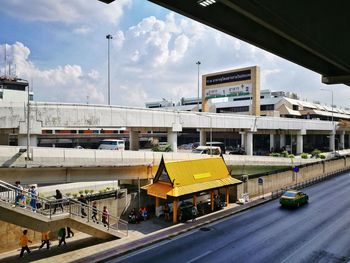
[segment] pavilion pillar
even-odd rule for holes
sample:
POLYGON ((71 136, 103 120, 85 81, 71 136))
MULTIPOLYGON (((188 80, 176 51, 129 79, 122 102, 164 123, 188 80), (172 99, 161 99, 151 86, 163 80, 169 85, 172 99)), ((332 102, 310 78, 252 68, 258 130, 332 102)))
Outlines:
POLYGON ((156 208, 160 206, 160 201, 159 197, 156 197, 155 200, 155 206, 156 208))
POLYGON ((196 206, 197 204, 197 197, 195 193, 193 196, 193 205, 196 206))
POLYGON ((173 223, 176 224, 177 222, 177 206, 178 200, 176 197, 173 201, 173 223))
POLYGON ((229 201, 229 189, 228 186, 225 190, 225 194, 226 204, 228 207, 229 201))
POLYGON ((210 191, 211 203, 211 211, 214 211, 214 191, 212 191, 214 190, 210 191))

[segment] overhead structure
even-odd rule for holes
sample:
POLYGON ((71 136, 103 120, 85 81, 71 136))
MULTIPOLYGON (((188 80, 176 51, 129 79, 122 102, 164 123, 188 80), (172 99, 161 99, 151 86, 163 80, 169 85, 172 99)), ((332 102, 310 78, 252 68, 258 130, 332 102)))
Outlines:
POLYGON ((342 84, 350 85, 350 53, 347 49, 350 45, 350 36, 347 31, 350 20, 348 13, 350 7, 350 1, 335 2, 311 0, 310 1, 274 0, 267 1, 261 0, 178 0, 148 0, 150 1, 233 36, 286 59, 318 73, 322 75, 322 82, 328 84, 342 84))

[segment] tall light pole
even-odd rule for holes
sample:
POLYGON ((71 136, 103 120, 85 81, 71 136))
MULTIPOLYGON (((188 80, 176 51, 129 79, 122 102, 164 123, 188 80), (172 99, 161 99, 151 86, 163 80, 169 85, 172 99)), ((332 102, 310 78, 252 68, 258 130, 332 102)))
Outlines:
POLYGON ((27 91, 27 151, 26 149, 27 155, 27 161, 31 160, 30 159, 30 152, 29 154, 30 148, 30 87, 28 82, 27 91))
POLYGON ((332 124, 332 134, 333 144, 333 148, 332 150, 334 155, 335 153, 335 134, 334 117, 334 109, 333 94, 333 90, 327 89, 323 89, 321 88, 320 90, 331 92, 332 96, 331 94, 331 100, 332 100, 331 104, 332 112, 331 118, 332 124))
POLYGON ((197 69, 198 67, 197 78, 197 104, 198 112, 200 111, 199 108, 199 87, 200 83, 199 78, 199 68, 201 64, 200 60, 199 62, 198 60, 196 63, 197 67, 198 65, 197 69))
POLYGON ((110 40, 113 39, 113 36, 109 34, 105 36, 107 37, 106 38, 108 42, 108 105, 110 105, 111 104, 110 99, 110 40))

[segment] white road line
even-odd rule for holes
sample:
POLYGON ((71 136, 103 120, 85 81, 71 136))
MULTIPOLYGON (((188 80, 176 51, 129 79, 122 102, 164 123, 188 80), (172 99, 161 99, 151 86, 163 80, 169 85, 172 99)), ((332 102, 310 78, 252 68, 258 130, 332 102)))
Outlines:
POLYGON ((211 250, 208 251, 194 258, 189 261, 185 262, 187 263, 191 263, 194 262, 199 259, 202 258, 207 255, 211 253, 213 251, 211 250))

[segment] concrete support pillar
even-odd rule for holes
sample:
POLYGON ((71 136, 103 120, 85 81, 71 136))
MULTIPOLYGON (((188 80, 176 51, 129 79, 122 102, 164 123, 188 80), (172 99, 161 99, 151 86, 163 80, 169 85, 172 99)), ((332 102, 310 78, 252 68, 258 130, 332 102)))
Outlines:
POLYGON ((205 146, 206 144, 206 131, 203 129, 201 129, 199 130, 200 134, 200 146, 205 146))
POLYGON ((334 152, 335 150, 335 134, 333 133, 331 133, 329 137, 329 151, 334 152))
MULTIPOLYGON (((18 137, 18 146, 26 146, 27 144, 27 135, 25 134, 19 134, 18 137)), ((36 147, 37 145, 37 135, 33 135, 35 134, 31 135, 30 134, 30 138, 29 142, 30 146, 32 146, 36 147)))
POLYGON ((178 200, 176 197, 173 201, 173 223, 176 224, 177 222, 177 206, 178 200))
POLYGON ((273 149, 274 151, 275 147, 275 135, 274 134, 270 134, 270 150, 273 149))
POLYGON ((168 130, 167 137, 167 141, 169 145, 170 145, 173 152, 177 152, 177 132, 169 131, 168 130))
POLYGON ((298 155, 302 153, 303 153, 303 135, 301 134, 297 134, 297 139, 296 154, 298 155))
POLYGON ((254 155, 253 154, 253 133, 249 132, 247 132, 246 137, 246 154, 250 156, 254 155))
POLYGON ((138 131, 130 131, 129 135, 130 149, 130 150, 134 151, 138 151, 139 149, 139 135, 138 131))
POLYGON ((340 135, 340 142, 339 149, 341 149, 341 150, 345 148, 345 132, 342 132, 340 135))
POLYGON ((246 132, 240 132, 241 136, 241 145, 240 146, 245 148, 246 150, 246 132))
POLYGON ((214 211, 214 191, 212 190, 210 191, 211 205, 211 211, 214 211))
POLYGON ((286 146, 286 138, 285 134, 280 134, 280 147, 281 149, 286 146))

